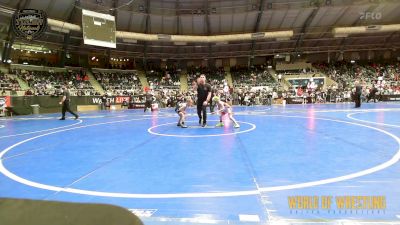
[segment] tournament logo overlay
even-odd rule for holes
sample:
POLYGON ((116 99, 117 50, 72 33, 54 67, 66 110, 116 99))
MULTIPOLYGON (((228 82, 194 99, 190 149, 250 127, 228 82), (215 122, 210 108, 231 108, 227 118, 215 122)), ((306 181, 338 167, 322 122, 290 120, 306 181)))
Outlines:
POLYGON ((23 9, 15 12, 12 18, 12 24, 14 32, 18 37, 27 39, 28 40, 33 40, 39 38, 43 34, 47 27, 47 16, 45 12, 41 10, 29 9, 23 9))

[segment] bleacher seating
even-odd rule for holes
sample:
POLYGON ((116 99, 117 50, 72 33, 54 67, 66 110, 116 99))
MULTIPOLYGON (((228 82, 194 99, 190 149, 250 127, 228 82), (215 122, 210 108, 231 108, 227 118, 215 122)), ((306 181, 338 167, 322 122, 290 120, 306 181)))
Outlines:
POLYGON ((253 87, 260 86, 265 86, 274 87, 278 86, 278 85, 275 80, 266 68, 261 66, 259 67, 255 67, 250 69, 246 67, 232 67, 231 69, 231 73, 233 81, 235 88, 249 86, 253 87))
POLYGON ((318 69, 324 73, 329 77, 334 80, 339 84, 339 89, 344 89, 349 88, 353 86, 355 80, 357 79, 369 86, 376 84, 378 80, 385 80, 384 85, 382 87, 384 93, 393 93, 399 89, 400 81, 399 83, 400 67, 400 63, 390 63, 386 64, 370 63, 360 63, 338 62, 333 64, 328 64, 324 63, 314 64, 314 67, 318 69))
POLYGON ((143 92, 142 91, 142 86, 137 73, 133 71, 125 71, 121 70, 117 71, 111 70, 108 73, 105 69, 101 71, 93 71, 93 74, 104 90, 108 95, 131 95, 143 92))
POLYGON ((146 76, 149 84, 151 88, 155 90, 168 89, 179 90, 180 88, 179 71, 178 71, 174 69, 170 69, 167 71, 163 70, 159 68, 156 68, 149 71, 148 71, 146 76))
POLYGON ((14 78, 1 72, 0 73, 0 91, 1 91, 0 95, 3 95, 15 93, 16 91, 20 91, 20 86, 17 80, 14 78))
POLYGON ((60 71, 56 72, 50 68, 48 71, 40 71, 36 70, 32 71, 19 69, 14 69, 13 73, 17 75, 26 82, 33 91, 27 90, 25 95, 58 95, 60 91, 63 84, 68 84, 70 91, 71 95, 83 96, 84 95, 94 95, 96 94, 94 90, 89 81, 88 76, 84 73, 82 69, 72 69, 62 72, 60 71))
POLYGON ((192 68, 188 68, 188 84, 191 85, 195 79, 199 77, 201 75, 199 74, 204 74, 206 77, 207 81, 212 87, 217 88, 223 88, 224 84, 226 84, 225 77, 225 72, 223 68, 222 67, 218 68, 209 69, 205 67, 190 67, 192 68))

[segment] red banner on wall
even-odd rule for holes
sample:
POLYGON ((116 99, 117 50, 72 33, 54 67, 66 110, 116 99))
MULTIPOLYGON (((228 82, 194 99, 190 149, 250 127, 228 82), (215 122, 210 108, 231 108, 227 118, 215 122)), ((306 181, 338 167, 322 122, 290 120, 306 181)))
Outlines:
POLYGON ((11 105, 11 100, 10 96, 2 96, 4 97, 0 97, 0 108, 6 107, 10 107, 11 105))
POLYGON ((128 104, 130 100, 130 97, 122 96, 117 96, 115 102, 116 104, 120 104, 124 102, 124 99, 128 104))

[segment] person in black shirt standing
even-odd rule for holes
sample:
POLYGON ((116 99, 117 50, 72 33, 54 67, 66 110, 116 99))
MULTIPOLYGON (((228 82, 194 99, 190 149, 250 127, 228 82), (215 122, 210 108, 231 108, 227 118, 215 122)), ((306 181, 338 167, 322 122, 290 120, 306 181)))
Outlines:
POLYGON ((105 110, 106 108, 107 98, 107 94, 106 93, 102 96, 101 101, 101 110, 105 110))
POLYGON ((207 126, 206 125, 207 119, 207 114, 206 109, 211 99, 211 97, 212 89, 210 84, 206 83, 206 78, 204 74, 201 74, 199 78, 197 80, 197 84, 196 82, 192 83, 194 84, 193 86, 194 90, 197 90, 197 96, 198 94, 197 101, 197 112, 199 119, 199 124, 203 127, 207 126))
POLYGON ((153 110, 152 105, 153 99, 153 95, 148 91, 146 91, 145 96, 145 105, 144 112, 146 112, 148 107, 149 108, 150 108, 152 112, 153 110))
POLYGON ((373 99, 375 104, 376 102, 376 94, 378 91, 379 90, 375 87, 374 83, 370 91, 370 92, 367 97, 367 103, 371 100, 373 99))
POLYGON ((75 116, 75 119, 77 119, 80 117, 70 109, 70 94, 69 90, 68 90, 66 85, 64 85, 62 86, 63 92, 63 96, 59 104, 62 105, 62 118, 61 116, 60 120, 65 120, 65 114, 67 110, 70 113, 75 116))
POLYGON ((361 107, 361 101, 362 87, 360 83, 358 82, 360 81, 355 81, 355 91, 354 95, 355 103, 355 108, 357 108, 361 107))

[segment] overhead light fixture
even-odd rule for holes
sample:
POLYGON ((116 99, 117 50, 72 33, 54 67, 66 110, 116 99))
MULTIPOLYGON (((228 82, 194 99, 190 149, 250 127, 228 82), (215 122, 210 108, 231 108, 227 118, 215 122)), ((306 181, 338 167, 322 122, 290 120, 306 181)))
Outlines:
MULTIPOLYGON (((147 34, 141 33, 120 31, 116 31, 116 38, 121 39, 128 39, 142 41, 165 41, 195 43, 212 43, 224 41, 244 41, 253 39, 251 33, 238 34, 220 35, 211 35, 207 36, 199 35, 167 35, 147 34)), ((48 26, 54 26, 68 29, 72 31, 82 32, 82 27, 78 25, 57 20, 52 19, 48 18, 48 26)), ((262 38, 268 39, 285 38, 291 38, 294 34, 293 30, 289 30, 285 31, 280 31, 264 32, 264 37, 262 38)), ((194 11, 198 11, 195 8, 194 11)))
POLYGON ((382 28, 381 27, 380 25, 369 25, 371 26, 367 26, 366 29, 366 30, 371 31, 378 31, 382 28))
POLYGON ((265 33, 263 32, 259 32, 257 33, 252 33, 251 36, 252 39, 256 39, 263 38, 265 37, 265 33))
POLYGON ((216 42, 215 45, 226 45, 230 43, 226 41, 221 41, 223 42, 216 42))
POLYGON ((50 28, 51 30, 67 34, 71 32, 70 31, 69 29, 66 29, 62 27, 50 26, 50 28))
POLYGON ((158 36, 157 34, 158 40, 171 40, 171 35, 162 34, 158 34, 158 36))
POLYGON ((174 42, 174 45, 180 46, 187 45, 187 43, 185 42, 174 42))
POLYGON ((275 41, 287 41, 291 39, 288 37, 279 37, 275 39, 277 40, 275 41))
POLYGON ((334 37, 337 38, 345 38, 349 36, 349 34, 339 34, 338 33, 334 34, 334 37))
POLYGON ((124 38, 121 40, 126 43, 131 43, 136 44, 137 42, 137 40, 130 39, 124 38))
POLYGON ((351 34, 359 34, 372 33, 385 32, 395 32, 400 31, 400 24, 392 24, 390 25, 371 25, 367 26, 347 27, 337 27, 333 29, 333 33, 335 37, 339 37, 339 35, 347 35, 346 37, 351 34))

